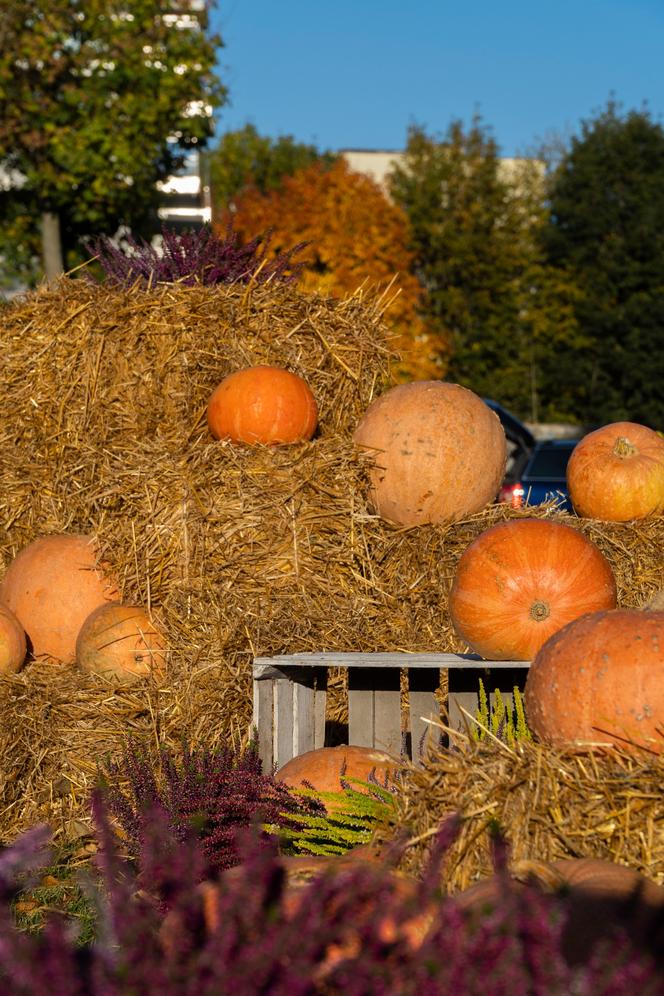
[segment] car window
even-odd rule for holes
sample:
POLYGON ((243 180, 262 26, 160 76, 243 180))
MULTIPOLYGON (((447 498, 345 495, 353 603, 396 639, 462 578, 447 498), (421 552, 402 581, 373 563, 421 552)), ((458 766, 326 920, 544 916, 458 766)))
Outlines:
POLYGON ((567 464, 572 451, 573 447, 541 447, 534 452, 527 469, 526 476, 551 479, 565 479, 567 464))

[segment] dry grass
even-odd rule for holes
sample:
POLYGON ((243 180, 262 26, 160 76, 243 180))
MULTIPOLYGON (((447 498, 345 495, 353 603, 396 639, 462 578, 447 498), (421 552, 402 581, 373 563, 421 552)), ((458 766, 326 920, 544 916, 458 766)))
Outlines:
POLYGON ((518 876, 520 867, 530 871, 532 862, 546 863, 565 858, 594 857, 626 865, 664 885, 664 757, 647 752, 629 753, 619 750, 591 753, 565 752, 524 741, 511 748, 501 744, 478 742, 456 733, 456 750, 432 750, 423 769, 408 769, 397 804, 395 822, 410 833, 410 842, 402 861, 403 869, 415 874, 424 864, 434 831, 453 811, 462 815, 461 831, 450 852, 444 873, 445 887, 453 893, 492 873, 490 843, 492 831, 499 826, 510 844, 512 867, 518 876))

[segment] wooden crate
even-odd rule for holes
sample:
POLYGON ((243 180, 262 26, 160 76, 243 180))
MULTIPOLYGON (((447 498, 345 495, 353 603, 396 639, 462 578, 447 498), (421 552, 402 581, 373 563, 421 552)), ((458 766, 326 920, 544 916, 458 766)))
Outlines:
POLYGON ((348 743, 374 747, 399 755, 404 753, 417 762, 429 736, 440 736, 440 730, 426 721, 439 715, 439 703, 434 692, 439 686, 440 669, 448 671, 447 723, 453 729, 464 728, 465 721, 462 708, 474 716, 477 710, 480 677, 490 698, 497 688, 506 702, 511 702, 514 685, 523 690, 530 661, 487 661, 473 654, 433 653, 346 653, 320 652, 254 658, 253 666, 253 720, 264 770, 271 771, 280 767, 293 757, 325 744, 325 711, 328 667, 348 667, 348 743), (407 669, 410 707, 409 729, 404 739, 401 723, 400 671, 407 669))

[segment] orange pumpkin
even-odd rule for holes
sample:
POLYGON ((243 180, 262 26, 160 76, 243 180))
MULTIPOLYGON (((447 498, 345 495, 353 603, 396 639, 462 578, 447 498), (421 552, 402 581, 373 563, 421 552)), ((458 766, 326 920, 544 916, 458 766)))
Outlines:
POLYGON ((531 660, 545 641, 555 632, 583 613, 616 607, 616 584, 610 565, 598 548, 579 531, 567 525, 541 519, 524 518, 500 523, 484 531, 466 549, 459 560, 449 599, 449 611, 455 629, 471 648, 487 660, 531 660))
POLYGON ((647 427, 632 422, 617 422, 602 427, 584 437, 573 450, 567 468, 567 481, 571 499, 576 511, 580 516, 607 521, 627 521, 661 513, 664 509, 664 439, 647 427))
POLYGON ((26 637, 24 629, 15 615, 7 606, 0 604, 0 674, 14 673, 19 671, 25 659, 27 651, 26 637))
POLYGON ((166 664, 166 645, 163 637, 156 628, 145 610, 139 606, 132 606, 115 603, 110 603, 100 606, 89 615, 81 627, 76 644, 76 657, 81 667, 88 672, 114 677, 125 683, 150 675, 159 678, 164 676, 166 664))
POLYGON ((69 662, 75 658, 77 636, 84 621, 95 608, 120 596, 114 582, 105 576, 99 566, 97 550, 91 537, 78 534, 56 534, 39 538, 21 550, 9 565, 0 589, 0 598, 16 616, 26 632, 29 648, 34 656, 47 656, 59 662, 69 662))
POLYGON ((664 750, 664 715, 664 612, 616 609, 591 613, 575 620, 555 634, 542 646, 529 669, 525 689, 525 703, 529 726, 537 738, 557 746, 576 745, 620 745, 628 750, 633 744, 645 746, 659 754, 664 750))
MULTIPOLYGON (((399 761, 391 755, 378 749, 355 745, 340 745, 342 746, 321 748, 304 753, 291 759, 276 772, 275 778, 293 789, 311 787, 319 792, 343 792, 342 780, 353 779, 367 781, 372 771, 380 781, 399 767, 399 761)), ((351 788, 360 788, 351 784, 351 788)))
POLYGON ((207 411, 208 426, 214 438, 250 444, 288 444, 311 439, 317 427, 318 413, 316 401, 308 385, 300 376, 279 367, 260 365, 235 372, 224 379, 217 387, 209 399, 207 411))
MULTIPOLYGON (((536 872, 528 880, 543 891, 559 895, 565 916, 562 938, 562 952, 569 965, 577 965, 587 961, 595 944, 606 939, 617 926, 625 930, 633 943, 655 955, 659 955, 657 933, 664 911, 664 888, 634 870, 602 859, 581 858, 557 860, 545 866, 541 874, 536 872)), ((501 901, 504 886, 498 875, 480 880, 453 897, 454 904, 472 916, 481 915, 497 907, 501 901)), ((512 878, 512 887, 517 891, 523 890, 525 882, 512 878)))
POLYGON ((378 515, 398 525, 407 526, 455 521, 482 509, 495 498, 502 481, 506 459, 506 439, 501 423, 496 414, 473 392, 456 384, 434 381, 423 381, 400 385, 389 390, 370 405, 354 433, 355 443, 372 456, 373 464, 370 470, 370 502, 378 515))

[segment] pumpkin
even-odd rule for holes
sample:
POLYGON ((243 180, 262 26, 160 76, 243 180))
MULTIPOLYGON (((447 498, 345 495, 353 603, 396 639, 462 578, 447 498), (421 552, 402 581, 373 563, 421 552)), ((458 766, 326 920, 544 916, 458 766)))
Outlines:
MULTIPOLYGON (((544 870, 526 878, 514 877, 511 884, 516 891, 521 891, 527 881, 545 892, 560 895, 565 916, 561 945, 562 952, 568 964, 577 965, 587 961, 596 943, 610 936, 611 931, 618 927, 625 929, 632 942, 653 954, 662 954, 658 950, 657 929, 664 914, 664 888, 632 869, 602 859, 580 858, 559 860, 543 864, 544 870)), ((504 887, 499 876, 495 875, 478 881, 453 897, 454 904, 472 916, 481 915, 499 906, 504 887)))
POLYGON ((25 631, 16 616, 7 606, 0 604, 0 674, 14 673, 20 670, 27 653, 27 647, 25 631))
POLYGON ((661 513, 664 509, 664 439, 651 429, 632 422, 618 422, 604 426, 585 436, 577 445, 571 454, 567 469, 567 482, 571 500, 577 513, 581 516, 606 521, 627 521, 661 513))
POLYGON ((78 534, 55 534, 38 538, 20 551, 9 565, 0 588, 0 598, 16 616, 26 633, 29 649, 35 657, 47 656, 58 662, 71 662, 75 657, 77 636, 84 621, 95 608, 120 596, 114 582, 104 575, 98 563, 98 552, 91 537, 78 534))
POLYGON ((487 660, 531 660, 549 637, 572 620, 587 612, 616 607, 616 583, 609 563, 597 547, 579 531, 567 525, 542 519, 526 518, 499 523, 481 533, 464 551, 457 566, 449 599, 449 611, 455 630, 470 647, 487 660))
POLYGON ((506 440, 502 425, 496 414, 473 392, 457 384, 435 381, 423 381, 395 386, 379 397, 369 406, 354 433, 354 442, 371 456, 369 500, 375 512, 384 519, 401 526, 455 521, 482 509, 495 498, 502 482, 506 460, 506 440))
POLYGON ((250 444, 288 444, 311 439, 317 427, 318 413, 316 401, 307 383, 299 376, 287 370, 273 366, 259 365, 235 372, 224 379, 213 392, 208 402, 207 415, 209 429, 215 438, 250 444))
POLYGON ((664 737, 660 731, 664 728, 664 612, 615 609, 590 613, 570 623, 550 638, 540 649, 530 667, 525 686, 525 705, 529 727, 539 739, 557 746, 576 745, 618 745, 628 749, 635 745, 645 746, 658 753, 664 752, 664 737))
MULTIPOLYGON (((370 887, 375 884, 375 891, 368 887, 361 897, 356 912, 359 921, 374 920, 377 937, 387 945, 401 938, 413 951, 420 947, 436 915, 436 905, 430 902, 423 910, 416 903, 418 888, 415 880, 378 864, 366 864, 365 859, 350 852, 337 856, 298 855, 280 858, 279 864, 283 870, 285 882, 280 904, 280 917, 289 920, 297 916, 303 903, 310 903, 313 888, 319 894, 316 883, 342 876, 342 882, 347 880, 360 864, 370 887), (381 917, 373 912, 377 902, 384 903, 393 899, 400 906, 410 903, 412 908, 404 919, 395 917, 388 908, 381 917)), ((224 925, 222 917, 224 893, 230 892, 246 879, 246 867, 239 865, 224 871, 217 881, 202 881, 194 888, 195 900, 207 936, 215 935, 224 925)), ((335 895, 327 898, 328 905, 323 915, 335 918, 339 925, 338 940, 328 946, 317 969, 317 981, 322 981, 342 958, 358 957, 362 942, 360 931, 353 921, 345 924, 338 917, 339 902, 344 902, 344 889, 340 888, 335 895)), ((166 914, 159 931, 159 939, 166 951, 175 951, 184 925, 183 911, 173 909, 166 914)))
POLYGON ((109 603, 100 606, 89 615, 81 627, 76 644, 76 657, 80 666, 88 672, 117 678, 123 682, 129 682, 149 675, 163 677, 166 664, 166 645, 163 637, 155 627, 147 613, 142 607, 115 603, 109 603))
MULTIPOLYGON (((276 772, 275 778, 294 790, 309 787, 319 792, 342 792, 344 788, 341 780, 354 779, 368 781, 371 773, 375 772, 375 777, 382 781, 398 768, 400 762, 390 754, 374 748, 355 745, 342 745, 335 747, 325 747, 306 752, 291 759, 276 772)), ((361 786, 357 786, 350 783, 352 788, 361 790, 361 786)))

